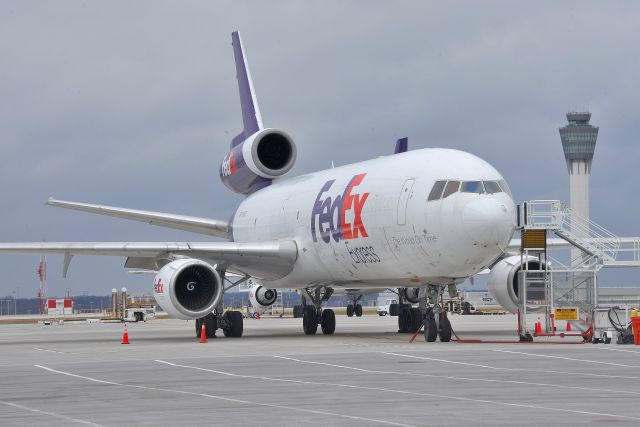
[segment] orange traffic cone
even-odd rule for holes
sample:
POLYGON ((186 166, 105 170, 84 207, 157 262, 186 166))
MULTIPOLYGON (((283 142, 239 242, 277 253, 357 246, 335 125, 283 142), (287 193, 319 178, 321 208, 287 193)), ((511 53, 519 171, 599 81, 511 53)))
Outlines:
POLYGON ((129 340, 127 328, 126 323, 124 325, 124 330, 121 344, 129 344, 129 340))
POLYGON ((570 322, 568 320, 566 326, 566 331, 569 332, 573 331, 572 330, 572 326, 570 322))
POLYGON ((201 330, 200 343, 206 343, 207 341, 205 326, 204 321, 202 324, 201 330))

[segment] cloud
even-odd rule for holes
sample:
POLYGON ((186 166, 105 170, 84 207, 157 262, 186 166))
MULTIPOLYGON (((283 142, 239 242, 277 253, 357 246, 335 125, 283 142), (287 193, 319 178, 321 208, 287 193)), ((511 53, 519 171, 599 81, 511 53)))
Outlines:
MULTIPOLYGON (((635 219, 640 203, 634 195, 640 149, 636 141, 640 58, 628 49, 638 38, 637 5, 542 2, 530 5, 495 2, 430 3, 426 2, 200 2, 104 2, 63 1, 52 4, 13 0, 0 9, 0 192, 2 199, 1 241, 79 240, 205 240, 200 236, 43 207, 48 195, 67 199, 222 218, 228 218, 242 197, 232 194, 218 181, 217 166, 241 124, 230 38, 231 31, 241 29, 266 125, 286 129, 298 142, 299 160, 293 173, 302 173, 388 154, 399 136, 410 136, 410 148, 449 147, 471 151, 495 165, 508 179, 517 199, 553 198, 568 199, 568 179, 557 130, 569 109, 590 108, 600 133, 591 179, 592 218, 622 235, 639 235, 635 219)), ((148 277, 132 277, 121 271, 122 260, 75 259, 69 280, 58 279, 62 261, 51 262, 50 293, 62 295, 66 288, 106 294, 114 286, 149 291, 148 277)), ((35 257, 2 256, 0 266, 4 274, 0 294, 11 293, 18 284, 36 293, 35 257)))

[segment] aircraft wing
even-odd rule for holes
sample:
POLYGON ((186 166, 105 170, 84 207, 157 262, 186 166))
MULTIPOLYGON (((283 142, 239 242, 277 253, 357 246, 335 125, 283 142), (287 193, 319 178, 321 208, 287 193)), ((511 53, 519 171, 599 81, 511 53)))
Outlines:
POLYGON ((228 238, 229 234, 229 225, 227 221, 165 213, 131 209, 99 205, 57 200, 50 198, 46 203, 47 205, 91 213, 138 221, 145 222, 154 225, 202 234, 228 238))
POLYGON ((0 253, 33 254, 59 254, 65 256, 65 275, 72 256, 77 255, 124 256, 128 257, 124 267, 153 270, 157 270, 177 256, 186 256, 202 260, 236 272, 267 280, 277 280, 287 275, 293 269, 297 256, 297 244, 293 241, 273 241, 269 242, 246 243, 226 242, 160 242, 90 242, 76 243, 72 242, 18 243, 0 243, 0 253))

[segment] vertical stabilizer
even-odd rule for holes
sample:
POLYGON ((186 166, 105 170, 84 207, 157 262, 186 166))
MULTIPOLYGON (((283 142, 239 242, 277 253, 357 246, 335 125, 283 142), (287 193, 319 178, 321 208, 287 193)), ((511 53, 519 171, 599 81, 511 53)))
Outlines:
POLYGON ((403 153, 407 151, 408 149, 408 139, 409 138, 405 137, 397 140, 394 152, 394 154, 403 153))
POLYGON ((234 50, 235 62, 243 122, 243 131, 232 140, 231 147, 234 147, 250 136, 263 128, 262 120, 251 76, 241 38, 240 33, 236 31, 232 33, 232 45, 234 50))

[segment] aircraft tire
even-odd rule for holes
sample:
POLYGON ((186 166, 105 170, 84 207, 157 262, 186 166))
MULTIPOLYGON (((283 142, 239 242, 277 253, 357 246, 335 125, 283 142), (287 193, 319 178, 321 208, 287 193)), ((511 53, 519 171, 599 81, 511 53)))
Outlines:
POLYGON ((404 307, 399 311, 398 319, 399 333, 411 333, 412 322, 411 311, 409 307, 404 307))
POLYGON ((352 304, 348 304, 346 308, 346 313, 348 317, 353 317, 354 313, 354 306, 352 304))
POLYGON ((451 340, 452 332, 451 324, 446 314, 442 314, 440 320, 439 325, 440 329, 438 333, 441 342, 448 342, 451 340))
POLYGON ((425 320, 425 326, 424 331, 425 341, 430 342, 434 342, 438 336, 438 330, 436 322, 434 317, 431 313, 425 320))
POLYGON ((214 338, 217 328, 217 319, 216 315, 213 314, 215 313, 209 313, 208 315, 203 318, 204 323, 205 327, 206 337, 209 338, 214 338))
POLYGON ((354 313, 357 317, 361 317, 363 312, 363 310, 361 304, 358 304, 354 306, 354 313))
POLYGON ((412 308, 410 309, 411 319, 411 332, 414 333, 419 330, 422 325, 423 321, 422 311, 418 308, 412 308))
POLYGON ((230 322, 230 327, 224 330, 225 337, 238 338, 242 336, 243 332, 243 320, 241 312, 237 311, 230 311, 225 313, 225 318, 230 322))
POLYGON ((335 333, 336 320, 334 311, 330 309, 326 309, 322 311, 321 318, 321 327, 323 334, 327 335, 331 335, 335 333))
POLYGON ((198 318, 196 319, 195 320, 195 332, 196 338, 200 338, 201 334, 201 330, 202 326, 203 318, 198 318))
POLYGON ((306 335, 315 335, 317 331, 318 324, 318 320, 317 313, 315 307, 311 306, 306 306, 304 310, 303 317, 303 330, 306 335))

